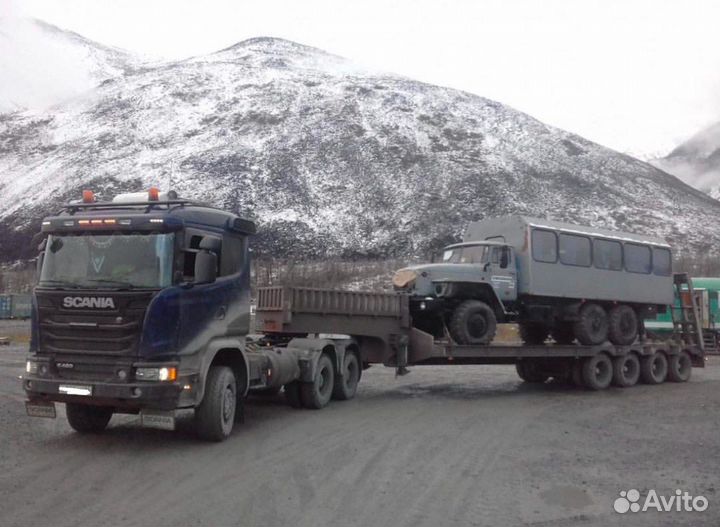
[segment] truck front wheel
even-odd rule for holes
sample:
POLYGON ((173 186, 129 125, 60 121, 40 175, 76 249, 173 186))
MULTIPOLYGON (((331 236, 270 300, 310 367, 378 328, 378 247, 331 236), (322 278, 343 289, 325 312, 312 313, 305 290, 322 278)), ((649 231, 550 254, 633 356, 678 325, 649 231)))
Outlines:
POLYGON ((195 410, 195 425, 198 435, 203 439, 211 441, 221 441, 229 437, 233 428, 238 403, 236 379, 232 369, 226 366, 212 366, 207 375, 204 395, 201 403, 195 410))
POLYGON ((585 303, 579 311, 579 318, 574 324, 574 333, 580 343, 584 345, 599 345, 606 341, 608 337, 608 319, 607 314, 604 308, 598 304, 592 303, 585 303))
POLYGON ((74 430, 80 433, 98 433, 104 430, 109 422, 113 414, 113 408, 102 407, 73 403, 66 403, 66 414, 68 422, 74 430))
POLYGON ((314 381, 307 383, 301 383, 300 388, 300 394, 303 405, 307 408, 316 409, 320 409, 326 406, 329 402, 333 393, 334 383, 335 379, 333 363, 328 355, 322 354, 318 361, 314 381))
POLYGON ((466 300, 456 307, 452 314, 450 319, 449 330, 453 340, 459 344, 468 344, 472 345, 487 344, 491 342, 495 336, 497 323, 495 314, 491 307, 482 301, 474 300, 466 300))

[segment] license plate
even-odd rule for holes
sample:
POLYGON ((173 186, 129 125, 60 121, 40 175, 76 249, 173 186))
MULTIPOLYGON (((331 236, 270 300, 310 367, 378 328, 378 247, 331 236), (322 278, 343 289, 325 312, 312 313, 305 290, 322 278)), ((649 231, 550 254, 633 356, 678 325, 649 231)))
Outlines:
POLYGON ((33 417, 52 418, 56 418, 56 413, 55 404, 52 402, 48 402, 26 401, 25 403, 27 415, 33 417))
POLYGON ((151 411, 145 410, 140 412, 141 425, 145 427, 166 430, 175 430, 175 411, 151 411))
POLYGON ((60 385, 58 389, 59 393, 68 395, 91 396, 92 394, 92 386, 80 385, 60 385))

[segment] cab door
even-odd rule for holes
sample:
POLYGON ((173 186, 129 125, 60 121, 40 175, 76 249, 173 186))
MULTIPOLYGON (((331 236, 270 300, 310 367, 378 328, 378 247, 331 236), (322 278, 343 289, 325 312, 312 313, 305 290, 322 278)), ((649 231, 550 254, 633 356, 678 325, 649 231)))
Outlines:
POLYGON ((517 299, 517 274, 514 253, 511 247, 507 246, 493 246, 490 251, 489 266, 489 274, 491 283, 497 294, 499 299, 504 302, 517 299))

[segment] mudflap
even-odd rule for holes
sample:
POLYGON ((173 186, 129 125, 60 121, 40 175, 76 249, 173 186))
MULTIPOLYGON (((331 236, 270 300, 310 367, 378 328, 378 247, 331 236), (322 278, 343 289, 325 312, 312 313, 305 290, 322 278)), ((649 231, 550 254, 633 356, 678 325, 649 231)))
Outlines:
POLYGON ((142 427, 174 431, 176 427, 176 416, 174 410, 167 411, 159 410, 142 410, 140 413, 140 423, 142 427))
POLYGON ((27 415, 33 417, 49 418, 53 419, 56 418, 56 408, 54 402, 44 401, 26 401, 25 404, 27 415))

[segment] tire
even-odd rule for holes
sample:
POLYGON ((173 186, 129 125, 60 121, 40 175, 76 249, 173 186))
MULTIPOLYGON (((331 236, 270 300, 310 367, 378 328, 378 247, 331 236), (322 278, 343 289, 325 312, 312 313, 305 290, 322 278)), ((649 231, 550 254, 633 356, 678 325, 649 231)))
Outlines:
POLYGON ((667 380, 671 382, 686 382, 691 378, 692 370, 692 361, 690 355, 685 351, 683 351, 678 354, 671 356, 668 361, 668 367, 667 380))
POLYGON ((627 305, 618 305, 611 309, 608 316, 608 337, 611 342, 617 345, 629 346, 637 339, 638 333, 638 318, 636 313, 633 308, 627 305))
POLYGON ((659 384, 665 381, 668 373, 668 362, 664 353, 657 351, 651 355, 643 356, 641 359, 641 380, 646 384, 659 384))
POLYGON ((237 388, 236 379, 232 369, 226 366, 211 366, 206 379, 204 396, 200 404, 195 410, 195 427, 198 434, 204 440, 220 442, 230 436, 233 428, 238 408, 239 399, 237 395, 237 388))
POLYGON ((77 432, 84 434, 100 433, 105 429, 113 414, 113 408, 86 405, 75 403, 66 403, 66 415, 69 425, 77 432))
POLYGON ((283 390, 285 398, 289 405, 294 408, 302 408, 303 405, 301 400, 300 393, 300 381, 294 381, 290 383, 285 385, 283 390))
POLYGON ((332 398, 338 400, 347 400, 351 399, 355 396, 360 378, 361 372, 360 364, 356 353, 352 352, 347 352, 345 356, 341 374, 335 380, 333 389, 332 398))
POLYGON ((604 353, 597 353, 596 355, 587 358, 583 360, 582 371, 582 375, 583 385, 587 388, 593 390, 601 390, 607 388, 611 383, 613 376, 613 368, 611 359, 604 353))
POLYGON ((314 381, 309 383, 300 383, 300 396, 302 403, 305 408, 316 409, 320 409, 326 406, 329 402, 333 393, 335 375, 333 363, 328 354, 323 354, 319 359, 317 365, 314 381))
POLYGON ((629 353, 623 356, 614 357, 612 360, 613 366, 613 376, 612 381, 613 385, 620 387, 629 387, 635 385, 638 381, 640 377, 640 361, 635 353, 629 353))
POLYGON ((579 342, 584 345, 599 345, 606 341, 608 337, 608 318, 605 309, 600 305, 593 303, 586 303, 581 308, 579 314, 579 318, 574 324, 574 333, 579 342))
POLYGON ((567 345, 572 344, 575 339, 575 335, 573 326, 571 323, 563 322, 558 322, 551 330, 551 335, 554 341, 558 344, 563 345, 567 345))
POLYGON ((548 380, 549 376, 538 371, 536 362, 530 359, 522 359, 515 363, 518 375, 524 382, 533 383, 543 383, 548 380))
POLYGON ((538 323, 532 323, 526 322, 519 324, 519 331, 521 339, 526 345, 542 345, 548 337, 548 328, 544 324, 538 323))
POLYGON ((486 303, 476 300, 466 300, 455 308, 450 319, 449 331, 454 341, 460 344, 489 344, 495 336, 497 323, 494 311, 486 303))

